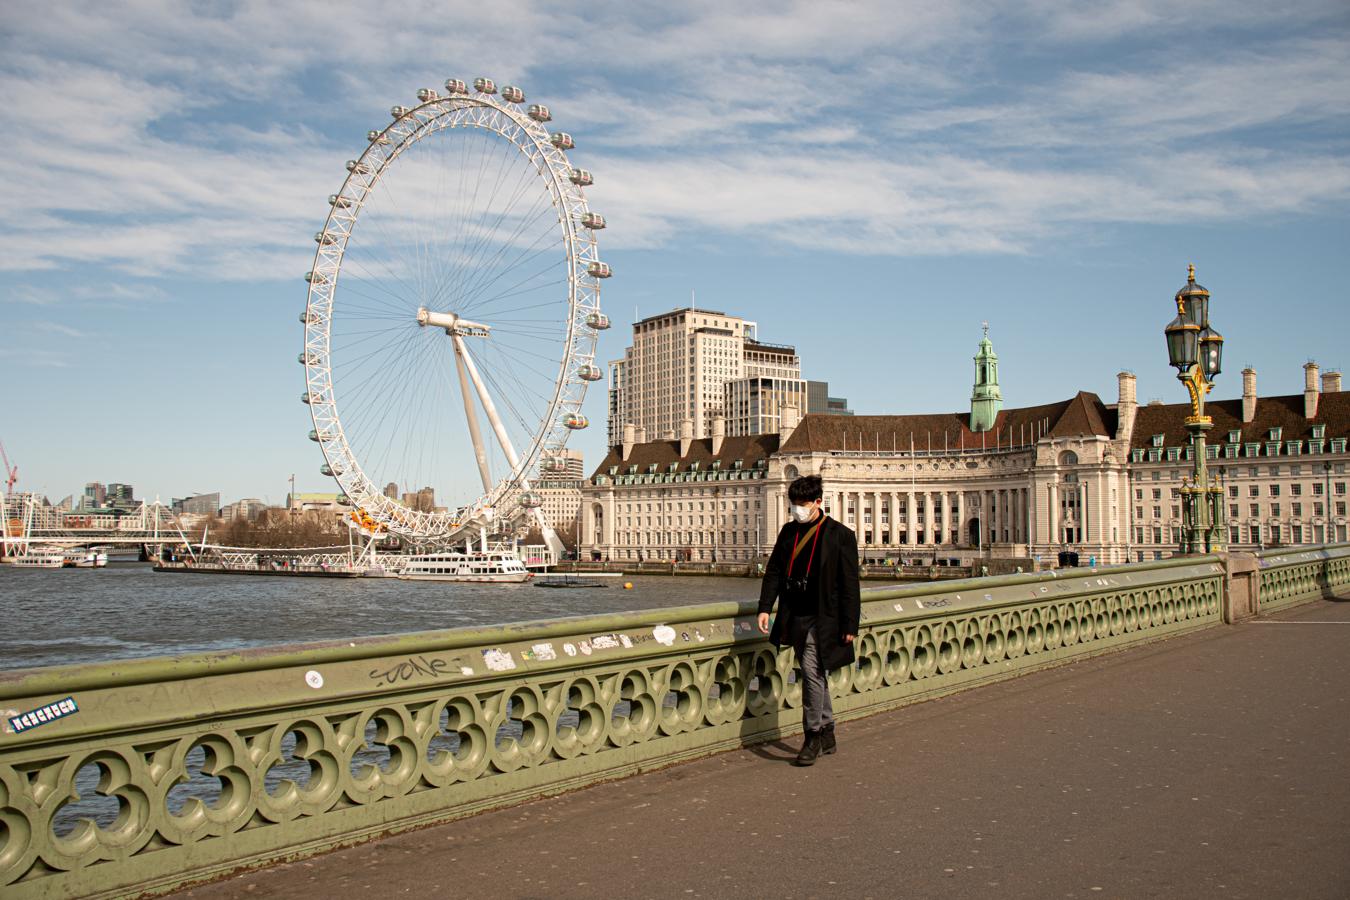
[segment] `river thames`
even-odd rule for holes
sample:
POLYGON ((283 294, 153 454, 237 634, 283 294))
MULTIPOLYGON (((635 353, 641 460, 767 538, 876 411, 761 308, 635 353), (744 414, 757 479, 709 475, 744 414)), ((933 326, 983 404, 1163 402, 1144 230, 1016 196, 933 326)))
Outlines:
POLYGON ((317 578, 157 573, 146 563, 113 561, 106 569, 20 569, 0 565, 0 605, 10 626, 0 632, 0 669, 26 668, 434 630, 753 598, 758 597, 758 579, 698 576, 629 576, 601 579, 607 584, 597 588, 543 589, 527 583, 521 585, 413 582, 389 578, 317 578))

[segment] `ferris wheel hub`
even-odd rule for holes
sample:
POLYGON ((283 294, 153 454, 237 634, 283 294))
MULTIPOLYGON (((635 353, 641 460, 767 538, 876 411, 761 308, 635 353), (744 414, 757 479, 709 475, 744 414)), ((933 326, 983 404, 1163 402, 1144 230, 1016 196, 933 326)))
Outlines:
POLYGON ((443 327, 447 335, 476 336, 490 336, 491 326, 467 320, 454 313, 441 313, 431 311, 424 307, 418 309, 416 318, 419 326, 443 327))

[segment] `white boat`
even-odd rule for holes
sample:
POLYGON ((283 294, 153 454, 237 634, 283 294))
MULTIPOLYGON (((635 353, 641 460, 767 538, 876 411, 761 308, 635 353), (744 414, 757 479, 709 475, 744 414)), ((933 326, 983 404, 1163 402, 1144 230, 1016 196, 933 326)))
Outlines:
POLYGON ((67 550, 65 554, 65 565, 69 567, 82 568, 99 568, 106 567, 108 563, 108 555, 105 549, 97 548, 85 549, 77 548, 71 550, 67 550))
POLYGON ((410 555, 396 577, 406 580, 418 580, 464 582, 521 583, 530 579, 532 575, 516 555, 505 551, 471 552, 454 551, 439 553, 410 555))
POLYGON ((40 546, 28 548, 27 552, 15 555, 9 558, 9 562, 16 567, 27 568, 63 568, 66 564, 66 551, 59 547, 49 547, 40 546))

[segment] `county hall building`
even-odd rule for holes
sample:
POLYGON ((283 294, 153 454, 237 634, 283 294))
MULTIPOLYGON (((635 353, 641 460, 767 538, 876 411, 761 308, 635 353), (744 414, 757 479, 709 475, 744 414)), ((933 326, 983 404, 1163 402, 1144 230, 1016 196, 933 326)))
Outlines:
MULTIPOLYGON (((619 438, 582 487, 581 554, 620 561, 748 561, 767 555, 788 514, 787 485, 800 474, 822 476, 826 512, 853 529, 865 558, 925 564, 940 560, 967 564, 978 556, 1049 561, 1065 550, 1104 564, 1160 558, 1175 552, 1182 527, 1179 490, 1194 466, 1184 424, 1190 404, 1137 404, 1133 374, 1120 373, 1115 403, 1105 403, 1093 392, 1034 407, 1004 409, 998 383, 998 360, 986 333, 975 359, 975 381, 969 411, 919 415, 798 416, 785 406, 776 432, 729 436, 724 416, 713 415, 702 438, 687 416, 676 435, 649 441, 643 428, 628 422, 615 429, 619 438)), ((1234 549, 1346 541, 1346 472, 1350 409, 1337 372, 1322 374, 1309 362, 1302 395, 1257 398, 1255 371, 1244 370, 1242 398, 1205 404, 1215 424, 1209 433, 1208 466, 1225 492, 1229 545, 1234 549)))

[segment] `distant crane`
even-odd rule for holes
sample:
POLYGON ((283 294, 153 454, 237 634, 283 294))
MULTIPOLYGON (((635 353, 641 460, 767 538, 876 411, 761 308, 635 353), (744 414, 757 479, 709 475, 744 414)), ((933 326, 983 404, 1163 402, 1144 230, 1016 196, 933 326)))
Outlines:
POLYGON ((17 466, 11 466, 7 456, 4 451, 3 442, 0 442, 0 458, 3 462, 3 470, 6 480, 6 494, 11 493, 18 477, 18 471, 17 466))

